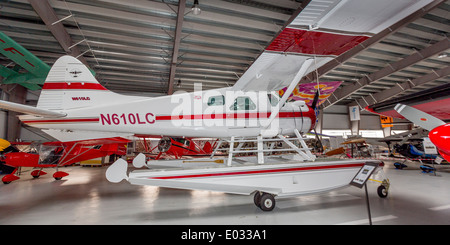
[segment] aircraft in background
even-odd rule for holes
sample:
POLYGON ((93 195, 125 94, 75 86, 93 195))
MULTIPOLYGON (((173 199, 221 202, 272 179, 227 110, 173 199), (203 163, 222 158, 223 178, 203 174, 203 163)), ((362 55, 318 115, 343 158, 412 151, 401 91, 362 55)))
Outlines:
POLYGON ((442 157, 448 161, 450 161, 450 124, 443 121, 424 112, 409 106, 401 104, 395 105, 395 110, 400 114, 415 124, 429 131, 428 136, 431 142, 435 145, 439 152, 442 157))
POLYGON ((16 63, 17 65, 11 69, 0 65, 0 74, 3 78, 2 84, 8 84, 17 83, 31 90, 39 90, 44 82, 47 75, 50 70, 50 66, 38 58, 33 54, 12 39, 4 33, 0 31, 0 53, 16 63), (24 73, 19 73, 20 67, 24 68, 28 72, 24 73))
POLYGON ((418 128, 401 133, 389 136, 382 139, 378 139, 379 142, 383 142, 387 145, 389 152, 388 157, 397 158, 404 161, 400 162, 395 162, 394 165, 397 169, 402 169, 408 166, 404 163, 408 160, 413 161, 417 161, 427 163, 434 161, 437 155, 426 154, 423 150, 423 138, 428 136, 428 131, 422 128, 418 128), (400 156, 393 154, 395 153, 401 154, 400 156))
POLYGON ((30 173, 35 178, 48 174, 41 169, 46 168, 56 168, 56 172, 52 176, 58 181, 69 174, 58 170, 59 167, 72 165, 74 163, 111 155, 113 154, 122 155, 126 155, 126 144, 129 140, 118 138, 110 138, 112 139, 93 140, 78 142, 47 142, 38 144, 21 142, 13 143, 1 152, 0 161, 7 166, 14 167, 12 173, 5 175, 2 179, 2 183, 7 184, 20 178, 16 173, 19 167, 28 167, 39 168, 30 173), (20 151, 18 148, 19 145, 28 145, 28 150, 20 151))
MULTIPOLYGON (((426 154, 422 146, 424 137, 431 136, 423 130, 433 130, 429 126, 425 125, 426 118, 435 118, 431 121, 438 122, 445 124, 444 120, 446 121, 450 120, 450 84, 447 83, 440 86, 422 91, 398 98, 389 100, 365 107, 365 109, 373 113, 396 118, 405 118, 420 126, 424 129, 417 129, 394 136, 390 136, 379 141, 386 142, 390 150, 393 150, 408 159, 420 159, 421 162, 433 162, 437 155, 431 154, 426 154), (407 116, 399 112, 400 105, 406 108, 407 116), (419 114, 423 118, 417 118, 419 114), (398 137, 403 135, 405 137, 398 137), (412 114, 419 113, 416 115, 412 114)), ((399 169, 407 167, 404 163, 396 162, 394 165, 399 169)), ((435 137, 433 142, 437 148, 436 142, 445 148, 440 142, 439 137, 435 137)), ((443 155, 447 151, 440 151, 441 154, 448 162, 448 158, 443 155)), ((438 134, 442 134, 443 130, 441 128, 438 134)))
POLYGON ((404 116, 396 111, 394 107, 398 104, 404 104, 428 114, 441 120, 450 120, 450 83, 447 83, 440 86, 422 91, 409 95, 368 106, 365 109, 373 113, 398 118, 404 118, 404 116))
POLYGON ((211 155, 218 142, 217 140, 200 140, 192 138, 180 137, 169 137, 165 136, 160 138, 156 146, 151 147, 151 142, 146 141, 146 136, 141 135, 137 135, 138 138, 142 138, 144 148, 142 152, 151 159, 155 160, 166 159, 179 159, 183 157, 202 157, 211 155))
MULTIPOLYGON (((16 64, 13 68, 8 68, 0 65, 0 76, 3 77, 2 84, 18 84, 30 90, 40 90, 49 72, 51 67, 4 33, 0 31, 0 53, 8 58, 16 64), (20 66, 28 72, 19 72, 20 66)), ((90 71, 95 75, 95 71, 91 70, 90 71)))

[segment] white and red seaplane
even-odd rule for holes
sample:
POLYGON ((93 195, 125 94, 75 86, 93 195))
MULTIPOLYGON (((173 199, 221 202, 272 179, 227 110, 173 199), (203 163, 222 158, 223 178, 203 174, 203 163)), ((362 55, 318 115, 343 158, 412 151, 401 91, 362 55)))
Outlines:
MULTIPOLYGON (((64 56, 57 60, 49 72, 36 108, 2 101, 0 107, 29 114, 20 116, 23 123, 39 128, 61 141, 69 141, 99 138, 126 137, 136 135, 154 135, 219 138, 230 143, 229 153, 222 163, 216 162, 201 166, 191 167, 186 164, 181 168, 168 168, 163 171, 155 169, 137 170, 127 173, 127 163, 121 158, 106 170, 107 179, 112 182, 119 182, 126 178, 131 184, 148 185, 187 189, 198 189, 250 195, 255 193, 255 204, 263 210, 272 210, 275 205, 274 195, 279 197, 322 192, 348 186, 352 179, 368 161, 362 160, 316 161, 304 142, 300 134, 308 132, 314 127, 316 118, 314 109, 306 105, 303 101, 287 102, 288 98, 302 77, 358 45, 363 45, 365 40, 385 29, 431 2, 430 0, 406 0, 402 1, 380 0, 343 0, 327 1, 313 0, 304 2, 298 12, 271 43, 232 87, 191 93, 177 93, 173 95, 151 98, 116 94, 103 87, 83 64, 71 56, 64 56), (299 154, 292 158, 263 156, 265 152, 272 151, 263 144, 270 140, 283 141, 299 154), (257 153, 254 161, 232 156, 240 150, 233 147, 235 142, 240 143, 253 140, 258 146, 252 151, 257 153), (281 99, 274 94, 284 87, 288 87, 281 99), (299 147, 292 143, 292 139, 299 141, 299 147), (285 135, 295 136, 288 140, 285 135)), ((137 167, 147 166, 144 155, 138 155, 133 163, 137 167)), ((379 188, 379 196, 386 196, 388 184, 386 180, 379 188)))

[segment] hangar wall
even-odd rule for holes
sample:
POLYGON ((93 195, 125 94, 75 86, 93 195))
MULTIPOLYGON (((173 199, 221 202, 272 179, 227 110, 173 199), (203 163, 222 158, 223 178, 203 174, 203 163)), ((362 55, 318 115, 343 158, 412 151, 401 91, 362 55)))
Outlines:
MULTIPOLYGON (((338 130, 351 129, 351 123, 349 117, 349 111, 348 106, 344 105, 334 105, 327 108, 323 111, 323 124, 322 129, 329 130, 335 129, 338 130)), ((361 117, 359 128, 361 130, 382 130, 379 116, 365 111, 360 111, 361 117)), ((392 130, 407 130, 409 129, 408 125, 395 125, 392 130)), ((398 119, 394 119, 394 123, 409 122, 406 120, 398 119)))

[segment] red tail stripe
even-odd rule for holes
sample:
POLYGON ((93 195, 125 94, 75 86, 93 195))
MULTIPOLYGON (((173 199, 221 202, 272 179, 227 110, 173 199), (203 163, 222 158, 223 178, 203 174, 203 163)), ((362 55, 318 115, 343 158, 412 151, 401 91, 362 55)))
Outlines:
POLYGON ((44 83, 43 89, 66 89, 85 90, 108 90, 100 84, 96 83, 89 83, 71 82, 70 84, 68 83, 62 82, 64 83, 50 83, 46 82, 48 83, 44 83))

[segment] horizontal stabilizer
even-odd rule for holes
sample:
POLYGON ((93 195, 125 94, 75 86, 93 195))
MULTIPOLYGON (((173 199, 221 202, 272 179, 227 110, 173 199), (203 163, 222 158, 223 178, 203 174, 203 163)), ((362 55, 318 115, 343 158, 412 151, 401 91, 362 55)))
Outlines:
POLYGON ((445 122, 424 112, 409 106, 401 104, 397 104, 394 109, 400 114, 410 121, 419 126, 425 129, 430 131, 435 128, 437 127, 445 124, 445 122))
POLYGON ((13 111, 37 116, 48 117, 63 117, 67 115, 64 113, 49 110, 45 109, 42 109, 31 106, 24 105, 16 103, 0 100, 0 108, 13 111))

